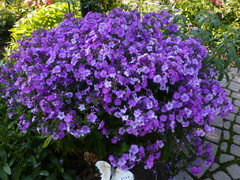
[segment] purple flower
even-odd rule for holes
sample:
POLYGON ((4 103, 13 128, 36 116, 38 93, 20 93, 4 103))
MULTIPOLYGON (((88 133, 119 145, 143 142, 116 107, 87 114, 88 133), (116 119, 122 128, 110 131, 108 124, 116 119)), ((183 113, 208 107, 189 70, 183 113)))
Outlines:
POLYGON ((65 95, 66 97, 71 98, 73 97, 73 93, 71 92, 67 92, 65 95))
POLYGON ((119 135, 122 135, 126 132, 124 128, 120 127, 122 128, 119 128, 119 132, 118 130, 119 135))
POLYGON ((20 119, 20 123, 19 121, 18 125, 20 129, 23 133, 26 133, 28 128, 29 128, 30 124, 30 122, 29 122, 25 120, 24 121, 24 116, 23 115, 18 119, 20 119))
POLYGON ((185 93, 181 96, 181 100, 184 102, 187 102, 189 100, 189 96, 185 93))
POLYGON ((200 174, 202 172, 202 168, 198 166, 195 166, 191 167, 191 173, 194 174, 200 174))
POLYGON ((69 113, 64 117, 64 121, 67 123, 71 123, 73 119, 73 115, 69 113))
POLYGON ((84 104, 80 104, 78 108, 80 111, 84 111, 86 109, 84 104))
POLYGON ((55 73, 60 73, 61 72, 61 68, 58 64, 57 67, 56 65, 52 71, 55 75, 55 73))
POLYGON ((138 109, 134 111, 134 115, 136 118, 140 116, 141 115, 141 111, 142 110, 138 109))
POLYGON ((131 145, 130 149, 129 150, 130 153, 134 154, 138 153, 139 150, 137 145, 131 145))
POLYGON ((63 107, 63 102, 61 101, 56 101, 52 102, 52 103, 55 107, 59 109, 63 107))
POLYGON ((118 166, 121 167, 125 165, 126 163, 127 162, 125 157, 122 157, 118 159, 118 166))
POLYGON ((58 133, 53 133, 52 138, 56 140, 60 138, 59 137, 58 133))
POLYGON ((105 121, 101 121, 98 127, 98 129, 103 129, 105 124, 105 121))
POLYGON ((205 124, 204 127, 205 132, 209 134, 213 134, 215 132, 215 128, 211 126, 210 126, 207 124, 205 124))
POLYGON ((162 82, 161 81, 161 76, 160 75, 156 75, 155 77, 154 75, 153 82, 158 83, 162 82))
POLYGON ((96 119, 97 121, 97 115, 96 117, 95 113, 91 112, 93 113, 90 113, 87 117, 91 123, 95 123, 96 119))
POLYGON ((173 104, 170 102, 169 101, 166 105, 166 108, 168 111, 172 109, 173 108, 173 104))
POLYGON ((146 161, 145 162, 145 166, 144 167, 145 169, 149 169, 153 167, 154 163, 155 156, 154 155, 150 155, 146 161))
POLYGON ((114 144, 116 144, 118 141, 118 137, 115 136, 115 137, 111 139, 111 143, 114 144))
POLYGON ((167 120, 167 116, 165 115, 161 115, 160 117, 160 121, 163 122, 165 122, 167 120))
POLYGON ((64 112, 60 112, 57 117, 61 120, 65 118, 64 112))

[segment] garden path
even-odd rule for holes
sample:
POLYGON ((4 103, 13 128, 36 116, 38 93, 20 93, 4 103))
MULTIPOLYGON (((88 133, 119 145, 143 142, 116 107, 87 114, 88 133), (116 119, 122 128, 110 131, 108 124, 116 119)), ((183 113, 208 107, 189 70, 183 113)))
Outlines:
POLYGON ((197 176, 185 171, 180 171, 178 175, 174 177, 177 180, 192 180, 196 179, 207 180, 227 180, 236 179, 240 180, 240 114, 239 110, 240 106, 240 74, 237 70, 237 68, 230 68, 229 73, 230 80, 228 83, 225 78, 221 82, 222 86, 226 89, 227 94, 235 107, 234 112, 231 113, 225 118, 216 117, 216 121, 212 124, 215 128, 215 133, 212 135, 206 135, 206 141, 211 143, 213 147, 213 152, 215 156, 215 163, 211 166, 209 168, 203 167, 203 172, 197 176))

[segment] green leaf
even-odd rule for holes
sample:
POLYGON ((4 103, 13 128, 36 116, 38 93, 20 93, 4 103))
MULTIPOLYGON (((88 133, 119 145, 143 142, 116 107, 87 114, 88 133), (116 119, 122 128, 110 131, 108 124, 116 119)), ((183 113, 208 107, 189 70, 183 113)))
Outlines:
POLYGON ((15 162, 16 158, 17 157, 12 157, 9 162, 9 164, 11 167, 14 162, 15 162))
POLYGON ((49 176, 49 172, 45 170, 43 170, 39 172, 39 175, 44 176, 49 176))
POLYGON ((12 175, 12 179, 17 180, 19 180, 22 172, 22 168, 19 166, 18 166, 14 168, 13 171, 12 175))
POLYGON ((9 175, 11 175, 11 169, 8 163, 5 163, 3 167, 3 170, 9 175))
POLYGON ((0 179, 3 180, 8 180, 8 177, 6 173, 2 170, 0 170, 0 179))
POLYGON ((25 176, 21 178, 24 180, 33 180, 35 178, 30 175, 29 176, 25 176))
POLYGON ((1 148, 0 151, 0 155, 2 162, 5 162, 3 163, 7 162, 7 151, 6 153, 5 149, 1 148))
POLYGON ((46 148, 50 143, 53 139, 52 136, 49 136, 45 141, 43 145, 43 148, 46 148))
POLYGON ((219 82, 220 81, 223 79, 224 75, 224 74, 221 70, 218 77, 219 82))
POLYGON ((198 24, 200 27, 204 25, 208 20, 207 18, 203 17, 199 19, 198 24))
POLYGON ((63 175, 64 180, 72 180, 72 178, 69 174, 65 172, 63 175))
POLYGON ((226 78, 227 82, 231 81, 230 80, 228 73, 225 71, 223 71, 224 74, 226 78))
POLYGON ((237 58, 235 61, 237 66, 238 70, 240 70, 240 59, 237 58))
POLYGON ((170 154, 170 146, 167 146, 164 148, 163 159, 164 162, 168 162, 168 161, 170 154))
POLYGON ((33 166, 35 166, 37 163, 36 159, 32 154, 29 158, 29 159, 33 166))
POLYGON ((57 178, 56 174, 52 174, 47 177, 46 176, 46 180, 56 180, 57 178))
POLYGON ((57 157, 53 156, 50 156, 49 158, 51 162, 55 165, 58 165, 58 161, 57 157))

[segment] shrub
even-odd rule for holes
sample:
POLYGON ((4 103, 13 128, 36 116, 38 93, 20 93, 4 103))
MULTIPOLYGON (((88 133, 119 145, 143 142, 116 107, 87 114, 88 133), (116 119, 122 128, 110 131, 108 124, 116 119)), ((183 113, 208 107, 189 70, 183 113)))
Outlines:
POLYGON ((96 13, 90 13, 83 19, 72 18, 68 16, 57 28, 35 31, 32 37, 25 37, 20 43, 19 50, 12 54, 10 62, 1 68, 0 82, 6 87, 2 89, 3 97, 8 99, 12 112, 15 112, 16 108, 22 108, 18 125, 22 131, 35 130, 42 134, 52 135, 52 139, 63 139, 67 134, 79 139, 83 148, 88 148, 92 152, 97 153, 102 159, 107 156, 112 165, 127 169, 132 168, 139 161, 145 161, 145 168, 151 168, 156 160, 167 162, 187 153, 188 166, 192 162, 192 173, 199 173, 201 169, 199 165, 199 157, 205 158, 205 164, 209 166, 214 161, 211 152, 211 146, 203 144, 202 137, 207 133, 212 133, 215 129, 209 125, 214 119, 215 115, 225 116, 233 107, 226 97, 226 92, 214 78, 216 73, 208 65, 202 63, 207 54, 206 48, 200 44, 200 40, 192 39, 184 40, 175 35, 178 31, 177 26, 170 21, 170 16, 165 10, 158 13, 149 13, 142 16, 136 11, 124 12, 120 9, 114 9, 108 15, 96 13), (188 159, 190 155, 197 157, 188 159))

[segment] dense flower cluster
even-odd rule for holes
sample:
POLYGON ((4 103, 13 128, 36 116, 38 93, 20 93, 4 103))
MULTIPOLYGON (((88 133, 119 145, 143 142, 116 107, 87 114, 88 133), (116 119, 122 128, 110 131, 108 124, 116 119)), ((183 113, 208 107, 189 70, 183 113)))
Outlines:
MULTIPOLYGON (((166 132, 174 133, 179 129, 185 129, 184 133, 191 144, 197 148, 196 156, 203 154, 207 156, 206 165, 213 161, 209 146, 203 146, 202 137, 207 133, 212 133, 215 129, 208 124, 214 120, 214 116, 224 116, 233 108, 218 81, 214 80, 215 75, 213 70, 203 67, 202 62, 207 53, 206 49, 195 39, 184 40, 174 35, 177 30, 177 26, 171 23, 169 14, 165 11, 158 13, 149 13, 142 16, 136 11, 124 12, 120 9, 114 9, 108 15, 96 13, 88 13, 86 17, 82 19, 67 17, 57 28, 49 30, 40 30, 34 33, 32 37, 27 37, 20 43, 19 50, 11 55, 11 62, 1 68, 1 74, 0 83, 5 84, 4 97, 8 98, 13 111, 19 103, 31 111, 31 120, 23 114, 20 118, 19 125, 23 132, 36 124, 38 133, 51 134, 54 139, 62 139, 67 132, 78 138, 90 133, 92 128, 96 128, 114 144, 124 141, 126 136, 143 137, 152 137, 145 142, 129 144, 129 153, 123 153, 120 159, 112 155, 108 157, 112 165, 125 169, 130 168, 145 157, 145 168, 152 168, 155 160, 161 158, 161 149, 170 142, 163 138, 166 132)), ((193 173, 199 172, 199 168, 196 164, 192 169, 193 173)))

